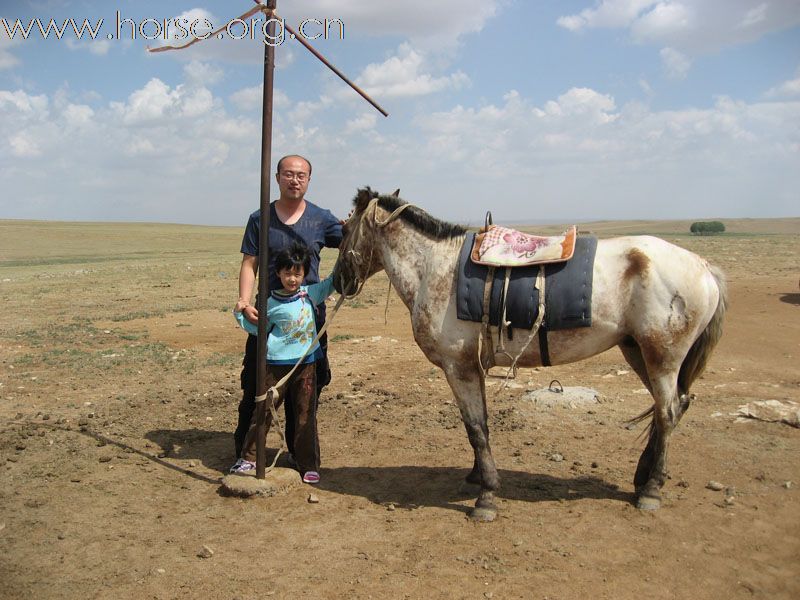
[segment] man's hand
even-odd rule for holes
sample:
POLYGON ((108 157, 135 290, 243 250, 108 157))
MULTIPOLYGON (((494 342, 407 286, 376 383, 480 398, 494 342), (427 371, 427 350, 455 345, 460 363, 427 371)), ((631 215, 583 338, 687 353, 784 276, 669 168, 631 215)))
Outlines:
MULTIPOLYGON (((240 312, 244 315, 244 318, 251 322, 254 325, 258 325, 258 310, 251 304, 246 305, 240 312)), ((238 310, 239 303, 237 303, 236 305, 238 310)))

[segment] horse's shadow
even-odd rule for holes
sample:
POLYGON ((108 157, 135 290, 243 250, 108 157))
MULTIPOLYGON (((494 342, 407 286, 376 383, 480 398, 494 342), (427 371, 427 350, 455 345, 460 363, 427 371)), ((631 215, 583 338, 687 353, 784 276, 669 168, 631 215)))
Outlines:
POLYGON ((780 301, 789 304, 800 305, 800 293, 783 293, 780 298, 780 301))
MULTIPOLYGON (((426 506, 445 508, 466 513, 471 507, 463 504, 464 500, 477 497, 477 487, 463 485, 468 470, 449 467, 406 465, 405 466, 345 467, 323 468, 320 489, 345 496, 363 497, 375 504, 410 509, 426 506)), ((561 477, 525 471, 500 470, 501 487, 497 494, 499 498, 529 502, 590 499, 609 499, 632 503, 635 499, 634 494, 619 490, 616 486, 592 475, 580 475, 561 477)), ((233 440, 230 432, 195 429, 177 430, 160 429, 147 432, 145 438, 161 447, 164 458, 198 460, 207 468, 225 473, 231 460, 233 440)), ((267 464, 271 463, 276 450, 267 448, 267 464)), ((283 467, 289 466, 283 454, 277 464, 283 467)))
MULTIPOLYGON (((409 465, 393 467, 340 467, 323 470, 320 488, 338 494, 363 497, 376 504, 412 509, 422 506, 432 506, 467 512, 472 508, 458 502, 477 496, 477 486, 464 486, 464 480, 469 470, 449 467, 433 467, 409 465)), ((614 485, 594 476, 556 477, 549 475, 519 471, 500 470, 501 487, 497 494, 499 498, 529 502, 589 499, 610 499, 628 502, 635 501, 634 494, 621 491, 614 485)))

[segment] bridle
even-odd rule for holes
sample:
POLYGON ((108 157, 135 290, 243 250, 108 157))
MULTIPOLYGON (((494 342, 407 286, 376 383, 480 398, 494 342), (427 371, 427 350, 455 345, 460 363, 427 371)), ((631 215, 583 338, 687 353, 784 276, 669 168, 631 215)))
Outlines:
MULTIPOLYGON (((350 257, 350 263, 354 266, 353 273, 357 285, 355 292, 349 295, 341 294, 348 299, 356 297, 360 294, 367 279, 372 272, 375 248, 374 242, 370 244, 369 258, 366 262, 362 253, 352 249, 345 250, 345 255, 350 257)), ((414 205, 408 203, 402 204, 391 213, 384 221, 379 220, 377 212, 379 198, 373 198, 361 215, 356 229, 348 235, 348 239, 357 235, 359 239, 363 238, 365 229, 368 225, 368 221, 373 222, 379 228, 383 228, 397 218, 402 211, 414 205), (368 217, 371 211, 372 217, 368 217)))

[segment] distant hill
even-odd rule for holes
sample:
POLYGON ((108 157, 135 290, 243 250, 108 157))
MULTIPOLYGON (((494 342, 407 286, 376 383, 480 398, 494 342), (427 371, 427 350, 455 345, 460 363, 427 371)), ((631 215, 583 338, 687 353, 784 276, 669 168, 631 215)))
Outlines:
MULTIPOLYGON (((668 220, 597 221, 577 224, 580 232, 591 232, 601 236, 644 234, 664 235, 669 234, 689 234, 689 229, 692 223, 699 220, 710 220, 721 221, 725 226, 727 234, 767 234, 800 235, 800 217, 775 218, 763 219, 728 219, 716 217, 711 217, 702 219, 668 220)), ((512 226, 527 232, 556 233, 562 231, 571 224, 514 225, 512 226)))

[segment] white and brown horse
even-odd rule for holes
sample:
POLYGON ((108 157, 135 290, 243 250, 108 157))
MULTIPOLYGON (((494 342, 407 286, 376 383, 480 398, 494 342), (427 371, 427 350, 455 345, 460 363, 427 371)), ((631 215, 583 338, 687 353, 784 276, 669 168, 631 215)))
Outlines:
MULTIPOLYGON (((640 509, 657 509, 667 472, 667 450, 671 434, 689 404, 689 386, 702 372, 719 337, 726 306, 726 284, 721 271, 693 253, 655 237, 637 236, 598 240, 593 272, 592 323, 590 327, 549 332, 549 354, 552 365, 579 361, 617 346, 654 398, 654 405, 644 416, 652 416, 649 439, 633 477, 640 509)), ((484 373, 479 357, 482 324, 456 318, 457 260, 466 231, 462 227, 442 222, 394 196, 381 196, 367 188, 358 191, 333 275, 338 292, 356 294, 367 278, 383 269, 410 312, 414 338, 428 359, 442 369, 453 392, 474 451, 474 465, 466 481, 481 485, 472 518, 491 521, 496 515, 494 493, 499 487, 499 477, 489 445, 484 373)), ((515 335, 504 348, 509 355, 520 354, 518 366, 542 366, 539 346, 524 335, 515 335)), ((504 366, 502 358, 495 363, 504 366)))

